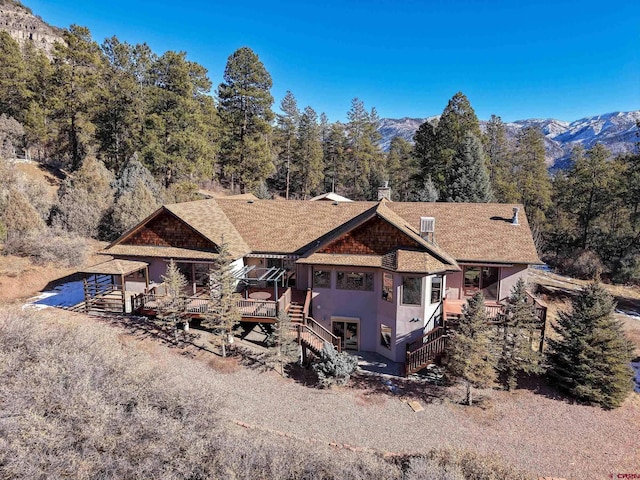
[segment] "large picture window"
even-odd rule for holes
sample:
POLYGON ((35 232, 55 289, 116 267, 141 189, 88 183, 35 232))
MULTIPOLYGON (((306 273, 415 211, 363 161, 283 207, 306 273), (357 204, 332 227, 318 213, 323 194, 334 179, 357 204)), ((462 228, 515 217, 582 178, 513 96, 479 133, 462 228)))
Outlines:
POLYGON ((402 290, 402 305, 422 305, 422 277, 403 277, 402 290))
POLYGON ((465 296, 473 296, 478 291, 481 289, 486 299, 491 300, 497 300, 499 279, 499 267, 464 266, 464 292, 465 296))
POLYGON ((321 270, 313 270, 313 288, 331 288, 331 271, 321 270))
POLYGON ((337 276, 336 289, 353 290, 373 291, 373 273, 353 272, 348 272, 338 271, 337 276))

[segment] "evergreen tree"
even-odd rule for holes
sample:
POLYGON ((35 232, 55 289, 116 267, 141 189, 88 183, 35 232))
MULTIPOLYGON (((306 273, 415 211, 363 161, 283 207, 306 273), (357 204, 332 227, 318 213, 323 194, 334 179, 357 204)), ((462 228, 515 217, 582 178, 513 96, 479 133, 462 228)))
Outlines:
POLYGON ((485 165, 485 159, 480 140, 472 132, 467 132, 456 154, 453 158, 449 169, 447 173, 447 201, 454 202, 473 202, 477 203, 488 202, 492 200, 492 194, 488 176, 485 165))
POLYGON ((300 118, 296 147, 295 175, 297 179, 298 188, 301 194, 303 199, 307 199, 309 195, 318 191, 322 183, 324 166, 322 162, 323 154, 319 126, 317 122, 317 113, 310 107, 306 107, 300 118))
POLYGON ((435 147, 434 151, 435 157, 433 164, 439 171, 426 172, 431 174, 433 180, 440 191, 446 191, 447 187, 442 181, 447 182, 447 173, 451 167, 454 158, 461 148, 467 134, 471 132, 477 139, 482 138, 477 117, 468 99, 462 92, 458 92, 449 101, 442 114, 435 129, 435 147))
POLYGON ((435 185, 430 176, 429 175, 426 180, 421 187, 416 189, 410 197, 410 201, 427 202, 436 202, 439 198, 439 193, 435 185))
POLYGON ((0 33, 0 114, 4 114, 14 118, 21 122, 24 118, 24 113, 28 100, 29 92, 26 86, 26 82, 27 74, 24 61, 18 43, 12 38, 8 32, 1 30, 0 33))
POLYGON ((426 120, 417 130, 414 136, 414 156, 419 170, 416 179, 416 183, 420 188, 430 177, 436 189, 441 188, 445 185, 445 166, 442 162, 442 158, 438 153, 438 147, 436 137, 436 130, 431 121, 426 120))
POLYGON ((506 137, 506 130, 504 124, 499 116, 492 115, 486 126, 485 132, 482 138, 487 160, 487 167, 491 186, 496 201, 506 203, 515 203, 520 200, 514 177, 513 164, 509 147, 506 137))
POLYGON ((520 197, 520 201, 524 206, 529 222, 534 229, 542 227, 546 219, 546 213, 551 205, 551 184, 545 162, 545 154, 544 137, 541 131, 534 127, 526 127, 518 134, 515 155, 515 170, 514 177, 520 197))
POLYGON ((285 376, 284 365, 291 363, 299 358, 299 348, 294 331, 294 326, 288 314, 283 311, 279 311, 272 335, 270 339, 274 345, 268 349, 265 361, 266 365, 271 368, 279 369, 281 375, 285 376))
POLYGON ((576 216, 580 234, 580 245, 583 250, 589 245, 592 225, 600 215, 607 211, 612 199, 614 176, 614 170, 607 160, 611 153, 602 144, 597 143, 584 155, 581 146, 574 150, 573 164, 567 173, 567 178, 569 182, 567 192, 571 192, 566 196, 565 209, 576 216))
POLYGON ((560 312, 557 324, 553 327, 559 338, 549 340, 548 360, 550 365, 549 376, 560 388, 581 401, 592 403, 609 409, 619 406, 633 388, 633 373, 630 366, 635 346, 625 336, 621 322, 614 318, 614 300, 599 283, 592 283, 584 288, 571 302, 572 308, 570 312, 560 312))
POLYGON ((363 102, 357 98, 353 98, 350 110, 347 115, 349 120, 346 126, 348 148, 346 152, 346 176, 341 183, 349 186, 348 191, 350 198, 357 200, 365 200, 373 196, 372 191, 377 188, 382 180, 382 164, 383 156, 379 145, 380 135, 378 131, 379 120, 374 109, 367 113, 363 102))
POLYGON ((166 294, 163 301, 158 307, 157 317, 171 326, 173 330, 175 343, 178 343, 178 333, 180 326, 184 326, 185 329, 188 328, 189 316, 187 308, 187 302, 184 291, 188 284, 186 279, 181 273, 173 260, 171 259, 166 271, 166 275, 162 275, 161 278, 164 284, 166 294))
POLYGON ((323 145, 325 172, 324 171, 325 183, 325 191, 334 192, 344 190, 347 184, 342 182, 347 181, 346 160, 347 140, 344 126, 341 122, 336 122, 330 126, 329 132, 323 145))
POLYGON ((71 167, 74 171, 79 168, 84 158, 89 152, 94 143, 95 126, 93 120, 97 104, 96 100, 97 86, 102 65, 102 59, 98 45, 93 40, 87 27, 73 25, 63 32, 64 43, 59 42, 54 45, 54 68, 53 77, 54 83, 53 113, 58 130, 57 153, 69 161, 71 167))
POLYGON ((242 47, 229 57, 224 74, 224 82, 218 86, 219 110, 224 129, 221 156, 222 176, 231 180, 232 190, 236 179, 244 189, 251 189, 257 183, 266 179, 274 169, 270 147, 269 137, 273 115, 271 108, 273 98, 270 92, 272 85, 271 77, 258 57, 250 48, 242 47))
POLYGON ((209 324, 220 339, 222 356, 226 358, 227 346, 232 340, 233 331, 239 324, 242 317, 237 303, 243 298, 235 292, 237 281, 233 274, 233 259, 229 251, 228 244, 222 239, 219 245, 218 256, 210 272, 209 277, 211 304, 210 310, 204 321, 209 324))
POLYGON ((517 378, 519 373, 536 373, 540 371, 540 353, 533 350, 532 345, 535 330, 540 328, 540 323, 536 315, 534 305, 528 301, 525 282, 521 277, 512 290, 505 309, 506 311, 499 326, 499 332, 498 345, 500 349, 497 366, 502 382, 507 390, 514 390, 517 385, 517 378))
POLYGON ((300 121, 300 113, 297 106, 297 102, 292 92, 287 91, 280 105, 280 109, 284 113, 276 115, 278 128, 279 138, 281 144, 280 163, 284 168, 285 172, 285 199, 289 200, 291 172, 291 166, 293 159, 295 143, 298 133, 298 128, 300 121))
POLYGON ((387 156, 387 161, 386 170, 388 177, 389 183, 392 189, 392 200, 406 201, 410 198, 412 191, 412 183, 417 173, 416 163, 411 144, 403 138, 397 136, 392 139, 387 156))
POLYGON ((490 348, 492 339, 489 330, 486 311, 482 292, 477 292, 473 297, 469 299, 463 309, 463 314, 458 326, 450 339, 449 357, 447 368, 452 377, 464 380, 466 387, 466 397, 464 402, 468 405, 472 405, 472 386, 479 387, 487 387, 495 380, 496 374, 494 368, 495 360, 490 348))

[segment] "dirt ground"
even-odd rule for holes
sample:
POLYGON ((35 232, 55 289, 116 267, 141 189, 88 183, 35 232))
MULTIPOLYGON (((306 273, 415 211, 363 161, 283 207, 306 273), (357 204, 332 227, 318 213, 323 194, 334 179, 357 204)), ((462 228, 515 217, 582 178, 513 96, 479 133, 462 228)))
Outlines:
MULTIPOLYGON (((342 443, 383 452, 402 453, 425 452, 433 448, 452 447, 500 457, 507 463, 530 473, 532 477, 556 477, 576 479, 618 478, 617 474, 640 474, 640 451, 637 447, 640 434, 640 394, 632 393, 622 407, 612 411, 577 404, 553 391, 537 378, 526 379, 514 393, 489 388, 475 393, 480 404, 473 407, 459 405, 465 393, 459 388, 435 386, 424 383, 360 374, 346 387, 320 390, 310 385, 308 375, 303 370, 293 369, 291 378, 284 378, 261 367, 259 350, 246 351, 244 356, 223 360, 216 355, 217 347, 209 335, 194 329, 177 346, 173 344, 173 335, 157 324, 130 317, 90 317, 65 311, 49 310, 48 314, 80 326, 89 322, 107 323, 117 330, 121 342, 155 358, 188 357, 210 366, 211 377, 223 397, 221 411, 230 426, 242 422, 264 430, 277 430, 294 436, 328 442, 342 443), (415 413, 406 403, 411 400, 418 400, 425 410, 415 413)), ((0 256, 0 303, 17 302, 32 295, 49 282, 67 273, 51 266, 34 266, 21 259, 0 256)), ((545 296, 551 312, 568 305, 568 298, 583 283, 550 274, 534 274, 534 278, 550 290, 545 296)), ((634 309, 640 299, 640 290, 614 287, 614 295, 634 309)), ((620 314, 628 332, 640 349, 640 320, 620 314)), ((97 256, 89 265, 105 259, 97 256)))

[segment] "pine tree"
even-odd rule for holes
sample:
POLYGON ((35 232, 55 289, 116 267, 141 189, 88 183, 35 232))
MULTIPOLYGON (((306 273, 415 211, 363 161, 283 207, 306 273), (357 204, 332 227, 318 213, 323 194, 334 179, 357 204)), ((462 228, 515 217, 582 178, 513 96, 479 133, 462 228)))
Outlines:
POLYGON ((500 350, 498 359, 497 368, 501 375, 501 380, 507 390, 514 390, 517 385, 517 378, 519 373, 538 373, 540 369, 541 354, 532 349, 532 340, 535 330, 540 328, 540 323, 536 315, 535 309, 532 303, 528 302, 528 297, 524 280, 520 278, 512 290, 505 309, 505 313, 499 326, 499 336, 497 344, 500 350))
POLYGON ((8 32, 2 30, 0 33, 0 114, 5 114, 20 121, 24 120, 24 111, 28 101, 29 92, 26 86, 26 82, 27 74, 24 61, 18 43, 12 38, 8 32))
POLYGON ((439 181, 447 182, 446 174, 451 167, 453 159, 460 150, 467 134, 471 132, 477 139, 482 138, 477 117, 468 99, 462 92, 458 92, 450 99, 441 116, 435 129, 435 159, 433 163, 441 172, 429 172, 440 191, 446 191, 448 186, 439 181))
POLYGON ((213 267, 210 271, 209 278, 211 302, 210 311, 206 314, 205 323, 212 327, 219 338, 221 344, 222 356, 226 358, 226 346, 231 343, 233 332, 240 322, 242 317, 238 306, 241 296, 235 292, 237 281, 233 273, 233 259, 229 251, 228 245, 222 237, 219 247, 218 255, 213 267))
POLYGON ((229 179, 233 188, 236 179, 243 188, 250 190, 257 183, 266 179, 274 170, 271 154, 269 137, 273 115, 271 108, 273 98, 270 92, 272 85, 271 77, 258 57, 250 48, 242 47, 232 54, 228 59, 224 74, 224 82, 218 86, 219 110, 224 130, 221 153, 222 176, 229 179))
POLYGON ((303 199, 307 199, 312 192, 317 192, 322 183, 324 166, 322 162, 323 154, 319 126, 317 122, 317 113, 310 107, 306 107, 301 115, 296 143, 295 168, 295 175, 297 179, 298 188, 303 199))
POLYGON ((410 143, 401 137, 396 136, 391 141, 387 157, 386 171, 388 176, 389 183, 392 189, 392 200, 406 201, 410 198, 412 189, 412 182, 417 173, 415 158, 413 155, 413 149, 410 143))
POLYGON ((472 386, 479 387, 488 387, 495 379, 496 375, 494 367, 495 360, 490 348, 492 339, 489 331, 483 293, 478 291, 473 297, 469 299, 463 309, 463 315, 450 341, 449 354, 447 368, 452 377, 464 380, 466 387, 466 394, 465 403, 472 406, 472 386))
POLYGON ((189 321, 189 316, 187 308, 187 302, 184 291, 188 284, 186 278, 183 276, 173 260, 171 260, 166 270, 166 274, 161 276, 165 289, 166 294, 163 302, 159 305, 158 310, 157 317, 170 325, 173 329, 175 342, 178 343, 178 330, 181 325, 187 326, 189 321))
POLYGON ((486 124, 485 132, 482 138, 487 160, 487 167, 491 186, 496 201, 506 203, 515 203, 519 201, 519 197, 513 173, 514 167, 508 143, 506 137, 506 130, 504 124, 499 116, 491 115, 490 119, 486 124))
POLYGON ((78 169, 94 143, 94 126, 93 119, 97 105, 97 86, 102 66, 102 59, 99 48, 86 27, 73 25, 62 33, 64 41, 55 44, 54 53, 54 70, 53 74, 54 86, 53 113, 58 130, 57 149, 59 154, 68 160, 73 171, 78 169))
POLYGON ((445 185, 445 166, 442 162, 442 158, 438 153, 438 148, 436 136, 436 130, 431 121, 427 120, 419 126, 414 136, 414 155, 418 169, 418 173, 416 177, 416 184, 420 187, 425 183, 427 178, 430 178, 436 188, 439 189, 445 185))
POLYGON ((337 122, 331 125, 325 142, 323 146, 325 171, 324 173, 325 179, 325 191, 335 192, 343 189, 347 185, 342 182, 346 180, 347 175, 346 168, 346 160, 347 140, 344 126, 341 122, 337 122))
POLYGON ((284 366, 296 360, 299 356, 299 347, 295 336, 291 319, 287 313, 283 311, 279 311, 271 338, 273 345, 268 351, 265 360, 266 365, 271 368, 279 369, 281 375, 285 376, 284 366))
POLYGON ((551 205, 551 184, 545 161, 545 153, 544 136, 539 129, 532 127, 526 127, 518 134, 515 155, 515 170, 514 177, 520 197, 520 201, 524 206, 530 225, 534 228, 539 228, 544 225, 547 211, 551 205))
POLYGON ((439 198, 439 193, 435 185, 430 176, 428 176, 426 180, 421 187, 415 189, 415 191, 411 194, 410 199, 411 201, 426 202, 436 202, 439 198))
POLYGON ((548 360, 550 365, 549 376, 559 388, 581 401, 599 405, 608 409, 618 407, 633 388, 633 374, 630 364, 633 357, 634 345, 624 334, 622 323, 614 318, 614 300, 600 284, 595 282, 583 288, 571 301, 572 307, 570 312, 560 312, 557 324, 553 327, 559 338, 549 340, 548 360))
POLYGON ((346 176, 341 183, 349 186, 348 192, 350 197, 357 200, 365 200, 373 196, 373 190, 378 187, 382 178, 382 164, 383 156, 379 145, 380 135, 378 131, 379 120, 375 109, 367 112, 363 102, 357 98, 353 98, 350 110, 347 114, 349 121, 346 126, 348 149, 346 153, 346 176))
POLYGON ((472 132, 467 132, 456 154, 451 161, 451 165, 447 173, 447 201, 454 202, 473 202, 477 203, 488 202, 492 200, 492 194, 488 176, 485 165, 485 159, 480 140, 472 132))
POLYGON ((290 188, 291 168, 300 119, 300 113, 297 106, 297 102, 292 92, 287 91, 280 105, 280 109, 284 113, 276 115, 278 128, 279 138, 281 145, 280 162, 285 171, 285 199, 289 199, 290 188))

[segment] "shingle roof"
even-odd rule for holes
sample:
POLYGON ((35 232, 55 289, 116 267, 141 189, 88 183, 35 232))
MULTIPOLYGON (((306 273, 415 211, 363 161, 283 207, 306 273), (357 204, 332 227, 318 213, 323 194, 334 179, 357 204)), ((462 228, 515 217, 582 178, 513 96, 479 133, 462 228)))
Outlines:
POLYGON ((181 248, 172 247, 150 246, 145 246, 116 244, 99 253, 110 255, 141 257, 152 257, 161 258, 180 259, 215 260, 218 255, 212 252, 181 248))
MULTIPOLYGON (((530 264, 540 263, 523 207, 519 205, 501 204, 432 203, 416 202, 344 202, 336 204, 329 202, 254 200, 235 199, 231 197, 205 200, 169 205, 165 207, 217 245, 223 235, 236 259, 251 252, 258 253, 305 254, 328 238, 333 238, 374 215, 379 215, 416 240, 438 261, 444 264, 459 262, 484 262, 530 264), (419 234, 420 218, 424 216, 435 217, 435 244, 423 240, 419 234), (520 207, 520 226, 511 224, 512 213, 515 206, 520 207)), ((150 247, 126 247, 128 256, 136 248, 159 250, 153 256, 168 257, 167 250, 150 247)), ((122 250, 126 246, 118 245, 120 238, 105 253, 116 253, 115 246, 122 250)), ((410 266, 413 253, 405 258, 410 266)), ((215 255, 202 252, 196 255, 215 255)), ((176 254, 175 258, 187 258, 176 254)))
POLYGON ((93 274, 116 275, 127 275, 142 269, 146 268, 149 264, 145 262, 114 259, 89 267, 87 267, 83 270, 79 270, 79 272, 93 274))
POLYGON ((460 269, 457 265, 445 264, 426 252, 400 249, 395 252, 395 270, 399 272, 416 273, 432 273, 448 271, 459 271, 460 269))
MULTIPOLYGON (((218 205, 219 200, 211 199, 167 205, 166 208, 175 215, 180 218, 197 231, 217 245, 220 245, 223 238, 228 247, 231 254, 234 258, 239 258, 251 252, 251 250, 243 238, 218 205)), ((245 201, 239 200, 226 200, 230 202, 245 203, 245 201)))
POLYGON ((435 217, 435 243, 459 262, 473 262, 522 263, 535 264, 540 262, 526 217, 523 206, 514 204, 478 203, 433 203, 411 202, 395 202, 385 205, 412 225, 416 225, 419 229, 421 215, 435 217), (513 207, 519 207, 519 225, 512 225, 513 207))
POLYGON ((375 267, 382 267, 382 256, 376 255, 356 255, 338 254, 314 253, 307 257, 300 258, 296 263, 321 265, 344 266, 375 267))

